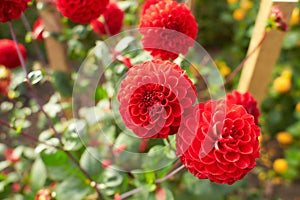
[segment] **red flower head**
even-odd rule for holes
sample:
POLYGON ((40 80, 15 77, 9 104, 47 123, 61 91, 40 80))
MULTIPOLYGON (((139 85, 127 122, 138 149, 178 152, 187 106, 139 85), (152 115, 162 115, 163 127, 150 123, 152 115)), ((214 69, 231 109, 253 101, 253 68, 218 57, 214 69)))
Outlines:
POLYGON ((196 109, 191 114, 186 121, 186 126, 182 126, 182 130, 178 132, 176 140, 177 144, 177 154, 179 154, 181 162, 185 165, 192 174, 200 179, 209 179, 213 182, 224 184, 232 184, 238 180, 242 179, 247 173, 253 169, 256 163, 256 158, 259 158, 259 144, 258 137, 260 134, 260 128, 254 123, 254 119, 241 105, 227 104, 223 101, 209 101, 206 103, 200 103, 196 109))
MULTIPOLYGON (((10 69, 13 69, 19 67, 21 64, 18 56, 16 47, 14 41, 6 39, 2 39, 1 41, 0 39, 0 65, 4 65, 6 67, 10 69)), ((19 44, 19 47, 24 58, 25 60, 26 58, 26 50, 22 44, 19 44)))
POLYGON ((228 102, 234 104, 241 105, 245 108, 247 112, 253 116, 254 118, 255 123, 258 124, 258 120, 260 115, 260 112, 257 106, 257 102, 249 92, 242 94, 237 91, 233 91, 232 93, 227 95, 226 97, 228 102))
POLYGON ((91 25, 95 33, 99 34, 114 35, 120 32, 123 25, 124 14, 123 10, 120 9, 116 3, 110 3, 107 7, 107 8, 103 15, 104 17, 103 22, 101 18, 101 17, 91 22, 91 25))
POLYGON ((147 9, 152 6, 152 5, 157 3, 161 1, 166 1, 164 0, 146 0, 143 5, 141 10, 141 14, 144 15, 147 9))
POLYGON ((152 60, 132 67, 129 70, 125 79, 121 83, 121 87, 117 97, 120 103, 119 109, 125 125, 141 138, 166 138, 168 135, 177 133, 183 115, 189 112, 197 97, 194 86, 184 71, 177 65, 168 61, 152 60))
POLYGON ((60 10, 63 15, 64 16, 70 19, 71 21, 79 23, 84 24, 90 23, 93 20, 98 18, 105 10, 109 2, 109 0, 56 0, 58 9, 60 10))
POLYGON ((33 37, 38 40, 42 40, 44 39, 43 37, 44 29, 43 20, 40 18, 38 18, 35 22, 33 26, 33 37))
POLYGON ((31 0, 1 0, 0 3, 0 22, 4 22, 3 23, 20 18, 21 13, 22 13, 26 10, 28 6, 28 2, 31 2, 31 0))
POLYGON ((10 84, 11 80, 11 73, 8 69, 3 66, 0 66, 0 95, 2 95, 7 96, 8 92, 8 88, 10 84))
POLYGON ((189 47, 194 46, 194 39, 196 38, 198 30, 198 26, 194 17, 190 11, 185 4, 178 3, 175 1, 161 1, 155 4, 154 4, 146 10, 144 16, 143 14, 141 18, 140 31, 144 36, 142 43, 145 50, 150 51, 152 56, 156 58, 160 58, 164 60, 172 59, 176 59, 180 53, 185 55, 188 51, 189 47))
POLYGON ((48 189, 42 189, 38 191, 35 197, 35 200, 51 200, 53 199, 51 193, 52 192, 48 189))
POLYGON ((20 157, 16 155, 15 154, 15 149, 10 148, 6 148, 8 149, 5 149, 4 155, 6 159, 6 160, 12 163, 16 163, 20 161, 20 157))

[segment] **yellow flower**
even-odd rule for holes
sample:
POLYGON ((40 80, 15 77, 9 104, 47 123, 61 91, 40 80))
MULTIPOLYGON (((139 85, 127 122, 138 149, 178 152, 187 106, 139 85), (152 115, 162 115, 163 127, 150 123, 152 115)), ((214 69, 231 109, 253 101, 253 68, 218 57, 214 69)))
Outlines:
POLYGON ((296 106, 296 110, 295 108, 296 112, 300 112, 300 102, 298 102, 296 106))
POLYGON ((284 159, 276 159, 273 164, 273 168, 275 172, 279 173, 283 173, 287 171, 288 167, 288 164, 286 160, 284 159))
POLYGON ((250 10, 253 6, 253 2, 249 0, 242 0, 240 3, 240 8, 245 11, 246 11, 250 10))
POLYGON ((289 68, 287 68, 283 70, 281 76, 285 78, 290 79, 292 78, 292 70, 289 68))
POLYGON ((219 69, 222 76, 225 77, 231 73, 231 70, 226 63, 227 62, 221 61, 216 60, 215 63, 219 69))
POLYGON ((293 140, 293 138, 290 133, 286 132, 279 132, 276 136, 277 141, 281 144, 286 145, 291 144, 293 140))
POLYGON ((237 0, 227 0, 227 3, 231 5, 234 4, 235 4, 239 1, 237 0))
POLYGON ((10 71, 5 67, 1 65, 0 66, 0 79, 5 79, 9 78, 10 74, 10 71))
POLYGON ((284 93, 290 90, 290 89, 292 85, 291 80, 288 78, 281 76, 279 77, 278 77, 274 80, 273 85, 274 90, 279 93, 284 93))
POLYGON ((298 23, 299 23, 299 8, 295 8, 293 11, 290 22, 290 25, 294 25, 298 23))
POLYGON ((246 11, 240 8, 235 10, 234 10, 233 14, 233 18, 237 21, 240 21, 244 19, 245 18, 245 14, 247 14, 244 12, 246 11))

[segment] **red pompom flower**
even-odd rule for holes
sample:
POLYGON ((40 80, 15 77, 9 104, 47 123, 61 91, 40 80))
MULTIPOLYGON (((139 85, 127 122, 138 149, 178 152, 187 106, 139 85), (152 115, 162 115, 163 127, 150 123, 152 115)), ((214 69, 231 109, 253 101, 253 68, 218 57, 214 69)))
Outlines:
POLYGON ((121 83, 121 87, 117 97, 120 103, 119 109, 125 125, 141 138, 165 138, 169 135, 177 133, 179 127, 184 116, 184 114, 189 113, 197 97, 194 86, 184 71, 177 65, 168 61, 167 61, 153 60, 132 67, 129 70, 125 79, 121 83))
POLYGON ((253 169, 256 163, 256 158, 260 158, 259 151, 259 144, 258 137, 260 134, 260 128, 255 124, 253 116, 249 114, 242 106, 228 103, 227 104, 222 100, 217 101, 209 101, 206 103, 200 103, 196 109, 191 114, 186 121, 186 125, 178 132, 176 140, 177 144, 177 152, 180 156, 180 160, 191 173, 200 179, 209 179, 213 182, 224 184, 232 184, 238 180, 242 179, 247 173, 253 169))
POLYGON ((253 116, 254 118, 255 123, 258 124, 258 120, 260 115, 260 112, 257 106, 257 102, 249 92, 242 94, 237 91, 233 91, 232 93, 227 95, 226 98, 228 102, 234 104, 241 105, 245 108, 247 112, 253 116))
MULTIPOLYGON (((14 41, 12 40, 7 39, 4 39, 0 40, 0 65, 4 65, 6 67, 10 69, 13 69, 18 67, 21 65, 17 52, 16 46, 14 41)), ((24 59, 26 59, 26 50, 22 44, 19 44, 19 47, 24 59)))
POLYGON ((38 18, 35 22, 33 26, 33 35, 34 39, 41 40, 45 39, 43 37, 44 29, 43 20, 40 18, 38 18))
POLYGON ((5 67, 0 65, 0 95, 7 96, 8 92, 8 88, 10 84, 11 80, 11 72, 5 67))
POLYGON ((28 2, 31 2, 31 0, 1 0, 0 3, 0 22, 4 22, 3 23, 20 18, 21 13, 22 13, 26 10, 28 6, 28 2))
POLYGON ((189 47, 194 46, 194 39, 196 38, 198 30, 198 26, 194 17, 190 11, 185 4, 178 3, 175 1, 160 1, 159 3, 153 4, 146 10, 144 16, 143 14, 141 18, 140 31, 144 36, 142 42, 144 49, 150 52, 152 56, 156 58, 160 58, 164 60, 172 59, 176 59, 180 53, 185 55, 188 51, 189 47))
POLYGON ((143 5, 141 10, 141 14, 144 15, 147 9, 154 4, 155 4, 161 1, 166 1, 164 0, 146 0, 143 5))
POLYGON ((98 18, 105 10, 109 2, 109 0, 56 0, 58 9, 60 10, 63 15, 64 16, 70 19, 71 21, 79 23, 84 24, 90 23, 93 20, 98 18))
POLYGON ((123 10, 120 9, 116 3, 110 3, 107 7, 107 8, 103 15, 104 19, 101 17, 91 22, 91 25, 95 33, 100 34, 110 35, 114 35, 120 32, 123 25, 124 14, 123 10))

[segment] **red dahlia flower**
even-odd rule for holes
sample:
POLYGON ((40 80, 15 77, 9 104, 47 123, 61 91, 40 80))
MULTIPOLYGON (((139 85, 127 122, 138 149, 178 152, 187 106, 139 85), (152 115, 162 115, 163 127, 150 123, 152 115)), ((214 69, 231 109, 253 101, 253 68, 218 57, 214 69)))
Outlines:
POLYGON ((182 126, 182 130, 177 133, 177 154, 180 154, 180 160, 191 173, 200 179, 209 179, 213 182, 224 184, 232 184, 238 180, 242 179, 247 173, 253 169, 256 163, 255 159, 260 157, 259 152, 259 144, 258 137, 260 134, 260 128, 255 124, 254 119, 241 105, 230 104, 223 101, 209 101, 206 103, 201 103, 190 116, 186 120, 186 126, 182 126))
POLYGON ((43 37, 44 29, 43 20, 40 18, 38 18, 35 22, 33 26, 33 37, 38 40, 42 40, 44 39, 43 37))
POLYGON ((7 96, 8 92, 8 88, 10 84, 11 80, 11 74, 9 70, 3 66, 0 65, 0 95, 2 95, 7 96))
MULTIPOLYGON (((0 40, 0 65, 4 65, 6 67, 10 69, 13 69, 18 67, 21 65, 17 52, 16 46, 14 41, 12 40, 7 39, 4 39, 0 40)), ((22 44, 19 44, 19 47, 23 56, 24 59, 26 59, 26 50, 22 44)))
POLYGON ((141 14, 144 15, 147 9, 154 4, 155 4, 161 1, 166 1, 164 0, 146 0, 143 5, 142 7, 141 14))
POLYGON ((22 13, 26 10, 28 6, 28 2, 31 2, 31 0, 1 0, 0 3, 0 22, 4 22, 3 23, 20 18, 21 13, 22 13))
POLYGON ((105 10, 109 2, 109 0, 56 0, 57 2, 57 6, 58 8, 64 16, 70 19, 71 21, 79 23, 84 24, 90 23, 93 20, 97 19, 105 10))
POLYGON ((91 25, 95 33, 99 34, 114 35, 120 32, 123 25, 124 14, 123 10, 120 9, 116 3, 110 3, 107 7, 107 8, 103 15, 104 19, 104 21, 102 21, 101 17, 91 22, 91 25))
POLYGON ((188 52, 189 47, 194 46, 194 39, 196 38, 198 30, 198 26, 194 17, 190 11, 185 4, 178 3, 175 1, 161 1, 155 4, 154 4, 146 10, 144 16, 143 14, 141 18, 140 31, 144 36, 142 43, 145 50, 150 51, 152 56, 156 58, 160 58, 164 60, 173 59, 177 58, 179 53, 184 54, 188 52))
POLYGON ((121 83, 120 90, 118 94, 118 99, 120 103, 119 110, 125 124, 131 130, 138 136, 142 138, 165 138, 169 135, 177 133, 178 129, 185 114, 189 113, 196 99, 196 95, 195 88, 185 72, 177 65, 168 61, 153 60, 132 67, 130 68, 126 77, 121 83))
POLYGON ((260 112, 257 106, 257 102, 249 92, 242 94, 237 91, 233 91, 232 93, 227 95, 226 98, 228 102, 234 104, 241 105, 245 108, 247 112, 253 116, 254 118, 255 123, 258 124, 258 120, 260 115, 260 112))

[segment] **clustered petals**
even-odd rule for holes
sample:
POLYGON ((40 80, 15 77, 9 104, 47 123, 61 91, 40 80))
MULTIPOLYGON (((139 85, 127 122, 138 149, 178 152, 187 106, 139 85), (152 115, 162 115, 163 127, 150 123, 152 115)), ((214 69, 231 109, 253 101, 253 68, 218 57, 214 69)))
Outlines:
POLYGON ((72 21, 77 23, 86 24, 91 22, 91 21, 96 19, 105 11, 107 6, 109 2, 109 0, 62 0, 56 0, 57 2, 57 6, 60 11, 63 15, 64 16, 68 18, 72 21))
POLYGON ((194 45, 194 41, 197 35, 198 31, 198 26, 196 21, 194 17, 190 11, 185 4, 175 2, 177 1, 160 1, 157 3, 150 6, 141 17, 140 31, 144 36, 142 40, 143 48, 151 53, 154 58, 160 58, 164 60, 172 59, 176 59, 180 53, 185 55, 188 51, 188 49, 194 45))
POLYGON ((258 120, 260 115, 260 112, 258 108, 256 100, 253 97, 249 92, 242 94, 237 91, 233 91, 233 92, 227 95, 226 97, 228 102, 232 103, 233 104, 241 105, 245 108, 247 112, 253 116, 256 124, 258 124, 258 120))
POLYGON ((28 6, 28 2, 31 2, 31 0, 1 0, 0 3, 0 22, 4 22, 3 23, 13 20, 19 19, 21 14, 26 10, 28 6))
POLYGON ((184 114, 189 112, 196 99, 196 95, 195 88, 185 72, 177 65, 168 61, 153 60, 132 67, 130 68, 126 77, 121 83, 121 87, 117 97, 120 103, 119 109, 125 125, 141 138, 165 138, 169 135, 177 133, 182 118, 184 114))
MULTIPOLYGON (((10 69, 14 69, 20 66, 21 65, 17 52, 16 46, 14 41, 13 40, 5 39, 1 39, 0 42, 0 65, 2 65, 10 69)), ((25 60, 27 56, 25 47, 21 44, 18 44, 22 55, 25 60)))
POLYGON ((152 5, 157 3, 161 1, 166 1, 164 0, 146 0, 143 5, 141 10, 141 14, 144 15, 147 9, 151 7, 152 5))
POLYGON ((114 35, 120 32, 123 25, 124 13, 122 9, 120 9, 116 3, 110 3, 104 13, 103 14, 104 20, 103 22, 102 15, 100 18, 96 19, 91 22, 91 25, 95 33, 99 34, 110 35, 114 35))
POLYGON ((179 132, 176 139, 177 145, 177 153, 180 154, 180 160, 192 174, 200 179, 209 179, 213 182, 224 184, 231 184, 243 178, 247 173, 253 169, 256 163, 256 158, 259 158, 259 144, 258 137, 260 134, 260 128, 255 124, 253 116, 247 113, 243 106, 234 104, 226 103, 222 100, 216 101, 211 100, 205 103, 200 103, 187 120, 189 123, 179 132), (193 138, 188 141, 188 147, 186 142, 186 138, 193 138))

